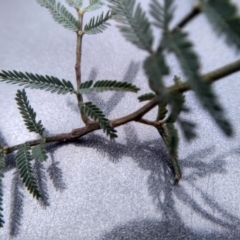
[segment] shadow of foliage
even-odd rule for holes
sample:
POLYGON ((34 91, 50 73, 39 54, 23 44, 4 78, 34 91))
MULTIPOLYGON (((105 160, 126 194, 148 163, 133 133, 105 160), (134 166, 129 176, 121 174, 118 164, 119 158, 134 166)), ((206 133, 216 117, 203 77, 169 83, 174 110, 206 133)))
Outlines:
POLYGON ((49 196, 48 192, 47 183, 46 170, 44 166, 41 162, 35 161, 33 165, 33 171, 35 178, 36 178, 38 187, 41 194, 41 198, 39 200, 39 204, 40 202, 41 206, 46 207, 50 206, 49 200, 49 196))
MULTIPOLYGON (((148 185, 148 191, 157 209, 161 214, 161 220, 143 219, 139 219, 117 226, 111 231, 99 238, 104 240, 117 239, 240 239, 240 219, 229 212, 218 203, 213 197, 206 193, 199 187, 196 186, 195 181, 201 179, 205 178, 213 174, 226 174, 226 164, 224 158, 237 152, 233 150, 217 156, 211 159, 211 156, 214 152, 214 147, 211 147, 197 151, 185 158, 180 160, 183 171, 190 168, 190 173, 185 176, 183 174, 182 184, 174 185, 171 167, 166 149, 159 140, 139 142, 134 128, 129 124, 124 127, 126 134, 127 142, 122 155, 131 155, 132 159, 137 162, 139 167, 150 172, 147 183, 148 185), (221 232, 214 231, 198 232, 187 227, 182 219, 176 206, 176 202, 181 202, 199 216, 205 220, 221 227, 221 232), (193 187, 200 197, 204 204, 198 202, 198 198, 196 199, 188 193, 185 187, 186 183, 193 187), (206 159, 210 159, 207 164, 206 159), (210 207, 211 211, 208 210, 210 207)), ((122 144, 119 148, 123 148, 122 144)), ((116 149, 118 146, 114 146, 116 149)))
POLYGON ((52 181, 54 187, 57 191, 61 191, 61 192, 66 189, 66 185, 64 181, 63 180, 63 174, 62 169, 57 165, 61 162, 57 161, 52 161, 51 165, 48 167, 47 171, 49 175, 49 176, 52 181))
POLYGON ((63 173, 62 169, 58 166, 60 162, 55 160, 54 156, 54 152, 60 147, 64 144, 59 143, 61 144, 53 144, 46 149, 51 152, 50 153, 50 154, 52 161, 48 168, 47 169, 48 174, 51 181, 52 181, 53 185, 56 190, 61 192, 65 190, 66 188, 66 184, 63 179, 63 173))
MULTIPOLYGON (((42 197, 38 201, 43 208, 49 207, 50 206, 48 190, 47 183, 47 179, 46 172, 48 172, 50 179, 53 183, 53 185, 57 191, 62 191, 66 189, 66 185, 63 180, 63 174, 62 169, 58 166, 59 162, 56 162, 53 157, 53 154, 56 149, 57 148, 49 146, 48 149, 52 158, 52 162, 48 168, 47 171, 43 164, 37 161, 34 161, 33 166, 33 173, 37 181, 38 186, 42 197)), ((10 236, 15 237, 20 233, 21 227, 21 223, 23 215, 24 199, 25 194, 29 194, 24 191, 24 187, 18 171, 16 170, 13 175, 11 190, 11 207, 10 212, 11 210, 10 217, 10 236)), ((12 157, 15 163, 14 155, 12 157)), ((7 167, 7 170, 13 169, 7 167)))
POLYGON ((24 195, 23 193, 24 187, 22 182, 20 178, 19 172, 17 170, 14 172, 14 176, 12 180, 11 193, 11 202, 10 225, 10 236, 15 237, 19 234, 21 225, 21 222, 23 214, 24 195))
MULTIPOLYGON (((240 219, 230 213, 225 209, 212 197, 196 186, 195 181, 203 179, 213 174, 225 174, 227 165, 224 158, 232 153, 236 154, 235 150, 211 158, 215 151, 214 147, 210 146, 209 148, 197 151, 183 159, 180 160, 183 171, 188 172, 183 177, 182 181, 184 184, 174 185, 171 162, 168 156, 167 151, 163 143, 160 139, 141 141, 138 138, 135 129, 131 124, 127 124, 124 128, 126 135, 126 143, 109 142, 106 138, 93 133, 73 142, 52 144, 48 146, 48 151, 52 158, 52 162, 48 168, 47 171, 56 189, 60 191, 64 190, 66 187, 63 181, 63 173, 58 164, 60 163, 54 160, 53 153, 63 145, 71 144, 72 145, 90 148, 94 148, 102 155, 108 157, 110 161, 116 162, 125 157, 129 157, 138 164, 139 167, 149 172, 147 183, 149 195, 152 199, 157 211, 161 213, 161 220, 143 219, 136 219, 124 225, 117 226, 111 231, 103 235, 101 239, 177 239, 193 239, 210 239, 220 235, 224 239, 232 239, 239 235, 240 219), (182 202, 198 215, 204 219, 217 225, 224 229, 221 233, 217 232, 205 233, 194 231, 185 225, 176 207, 176 201, 182 202), (200 203, 189 194, 184 186, 185 182, 193 186, 204 202, 205 206, 200 203), (205 209, 206 204, 208 208, 214 209, 215 215, 205 209)), ((19 230, 20 220, 16 220, 15 226, 12 225, 12 235, 16 235, 19 230)), ((17 219, 21 219, 21 205, 18 211, 17 219)), ((15 201, 12 205, 12 209, 20 204, 15 201)), ((20 195, 23 199, 23 197, 16 187, 16 196, 20 195)), ((11 219, 15 218, 13 213, 11 219)), ((18 202, 22 202, 21 198, 18 202)))
POLYGON ((225 232, 201 232, 193 231, 189 228, 184 225, 180 222, 167 222, 155 220, 139 220, 141 221, 135 220, 137 221, 131 221, 126 224, 118 226, 108 233, 97 239, 106 240, 164 240, 168 239, 189 240, 206 239, 204 240, 210 239, 208 240, 217 239, 239 239, 239 232, 233 232, 229 231, 225 232))

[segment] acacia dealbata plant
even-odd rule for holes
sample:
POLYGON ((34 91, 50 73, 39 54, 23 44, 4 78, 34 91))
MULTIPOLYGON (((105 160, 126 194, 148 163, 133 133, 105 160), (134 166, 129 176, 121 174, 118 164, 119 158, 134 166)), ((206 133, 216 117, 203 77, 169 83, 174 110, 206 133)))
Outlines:
MULTIPOLYGON (((26 142, 15 146, 6 146, 0 143, 0 210, 2 211, 3 200, 2 181, 7 153, 16 152, 16 166, 23 183, 29 192, 37 199, 41 199, 41 191, 33 169, 33 163, 47 161, 46 143, 74 140, 101 128, 112 141, 118 137, 115 128, 131 121, 137 121, 154 127, 159 133, 168 150, 172 165, 175 181, 178 182, 181 177, 181 172, 178 160, 178 128, 182 131, 185 138, 190 141, 196 137, 195 123, 188 121, 183 115, 189 111, 184 104, 184 91, 192 90, 203 107, 211 116, 220 129, 228 136, 233 136, 233 129, 211 86, 213 82, 240 70, 240 60, 229 64, 204 75, 201 74, 199 58, 184 28, 188 23, 200 14, 204 14, 213 30, 217 34, 231 47, 238 51, 240 50, 240 17, 237 13, 237 7, 229 0, 201 0, 196 2, 191 11, 175 27, 170 28, 171 21, 173 20, 175 8, 174 0, 149 0, 148 16, 136 0, 107 0, 109 10, 91 18, 89 22, 83 26, 83 20, 85 13, 99 9, 103 6, 103 2, 99 0, 89 0, 88 6, 83 6, 82 0, 65 0, 67 5, 76 9, 77 19, 70 13, 65 6, 53 0, 35 0, 40 5, 48 9, 54 20, 61 25, 76 34, 77 41, 76 46, 76 63, 75 67, 76 79, 76 87, 69 81, 50 76, 12 70, 0 70, 0 81, 11 84, 16 84, 23 87, 17 91, 15 99, 27 130, 38 134, 39 138, 35 140, 26 142), (91 93, 98 93, 106 91, 120 91, 137 93, 140 88, 130 83, 113 80, 85 81, 81 80, 81 62, 83 37, 89 35, 96 35, 105 31, 109 25, 111 19, 116 20, 119 29, 125 38, 142 51, 146 51, 148 55, 143 62, 143 66, 150 91, 138 97, 139 101, 147 103, 136 111, 118 119, 109 120, 99 108, 93 102, 85 102, 83 95, 91 93), (86 126, 73 130, 69 133, 60 134, 53 136, 46 136, 42 121, 37 119, 36 113, 28 100, 25 88, 37 89, 61 95, 70 94, 76 95, 81 118, 86 126), (168 53, 175 54, 184 75, 174 77, 174 84, 168 87, 164 82, 164 78, 170 75, 171 71, 165 59, 168 53), (161 29, 161 38, 156 49, 153 48, 154 37, 152 32, 154 27, 161 29), (152 120, 143 118, 145 114, 155 108, 158 108, 156 119, 152 120), (177 122, 179 127, 174 126, 177 122)), ((1 212, 0 219, 0 225, 3 226, 4 220, 1 212)))

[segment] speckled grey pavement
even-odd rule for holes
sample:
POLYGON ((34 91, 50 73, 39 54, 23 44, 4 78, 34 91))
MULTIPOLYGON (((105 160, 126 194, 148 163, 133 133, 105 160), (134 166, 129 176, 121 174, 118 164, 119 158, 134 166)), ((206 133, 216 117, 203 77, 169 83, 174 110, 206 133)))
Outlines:
MULTIPOLYGON (((0 239, 7 239, 36 240, 41 239, 68 240, 157 239, 240 239, 240 209, 239 205, 240 195, 240 93, 240 73, 236 73, 215 84, 214 87, 235 129, 235 136, 231 139, 224 137, 212 120, 201 108, 192 93, 187 93, 187 100, 192 112, 187 118, 197 122, 199 138, 188 144, 182 137, 179 154, 183 177, 178 186, 174 185, 168 157, 157 132, 151 128, 135 122, 118 128, 118 139, 112 143, 99 131, 89 135, 73 143, 48 145, 48 161, 42 165, 35 165, 35 170, 42 178, 41 187, 44 193, 43 201, 39 203, 30 196, 22 186, 15 171, 13 156, 8 156, 8 164, 4 180, 4 214, 6 222, 5 227, 0 230, 0 239)), ((18 1, 14 0, 0 0, 0 69, 25 71, 51 75, 70 80, 74 85, 75 34, 55 23, 46 9, 42 8, 33 0, 18 1)), ((147 81, 142 69, 142 62, 146 54, 129 43, 121 36, 116 27, 112 26, 103 34, 95 36, 85 36, 83 46, 83 80, 109 79, 126 80, 142 88, 139 95, 148 91, 147 81)), ((74 95, 60 96, 37 90, 27 90, 27 94, 34 108, 50 135, 62 132, 68 132, 81 125, 74 95)), ((201 54, 202 74, 240 58, 233 50, 225 45, 224 41, 213 33, 203 16, 199 16, 186 27, 192 40, 197 44, 196 51, 201 54)), ((14 99, 16 91, 19 87, 0 83, 0 138, 9 146, 36 138, 36 135, 27 131, 19 114, 14 99)), ((88 96, 88 99, 102 108, 109 118, 117 118, 138 109, 141 105, 133 93, 108 93, 88 96)), ((175 1, 181 4, 176 13, 175 23, 188 12, 195 0, 175 1)), ((169 56, 168 61, 173 71, 167 81, 171 82, 174 74, 183 76, 174 57, 169 56)), ((154 118, 157 112, 153 111, 147 117, 154 118)), ((142 4, 146 10, 148 1, 142 0, 142 4)), ((155 36, 161 35, 156 29, 155 36)), ((240 7, 239 0, 234 1, 240 7)))

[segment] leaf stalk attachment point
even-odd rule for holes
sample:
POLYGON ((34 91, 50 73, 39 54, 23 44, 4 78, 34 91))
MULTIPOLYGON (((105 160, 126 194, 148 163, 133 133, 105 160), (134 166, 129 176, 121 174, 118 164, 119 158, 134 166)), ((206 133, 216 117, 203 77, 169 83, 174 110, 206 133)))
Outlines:
MULTIPOLYGON (((81 69, 82 51, 82 47, 83 31, 82 33, 83 27, 83 21, 84 11, 78 11, 78 27, 79 31, 77 33, 76 53, 76 58, 75 71, 77 87, 78 90, 81 84, 81 69)), ((82 111, 80 107, 79 108, 81 116, 81 118, 86 125, 88 124, 90 120, 89 119, 87 115, 82 111)), ((79 107, 81 103, 83 103, 83 97, 81 93, 79 92, 76 93, 77 97, 78 105, 79 107)))

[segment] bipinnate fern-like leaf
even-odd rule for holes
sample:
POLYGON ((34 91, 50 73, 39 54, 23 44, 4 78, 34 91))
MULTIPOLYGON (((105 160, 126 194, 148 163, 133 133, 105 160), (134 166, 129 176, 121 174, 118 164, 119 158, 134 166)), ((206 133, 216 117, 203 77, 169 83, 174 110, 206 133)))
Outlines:
POLYGON ((168 112, 167 105, 167 103, 162 103, 158 104, 158 114, 156 120, 159 121, 163 120, 166 116, 168 112))
POLYGON ((165 62, 163 55, 160 51, 150 56, 144 61, 144 69, 149 81, 149 86, 155 93, 159 94, 163 91, 165 87, 163 81, 163 77, 169 74, 169 69, 165 62))
POLYGON ((201 2, 203 12, 204 12, 206 16, 209 21, 210 25, 212 25, 214 31, 220 36, 224 36, 227 44, 234 47, 240 52, 240 16, 238 15, 238 11, 236 6, 229 0, 220 1, 218 0, 207 0, 201 2))
POLYGON ((22 91, 18 90, 16 96, 15 100, 16 100, 18 107, 19 110, 24 121, 26 127, 30 132, 34 132, 40 134, 42 137, 43 131, 44 133, 44 128, 41 122, 41 121, 36 122, 36 113, 31 106, 27 98, 27 96, 24 88, 22 91))
POLYGON ((175 174, 175 179, 178 180, 179 180, 181 176, 181 172, 178 159, 178 149, 179 139, 177 130, 174 125, 173 123, 166 123, 166 125, 164 127, 166 131, 166 142, 167 146, 172 162, 175 174))
POLYGON ((77 9, 81 9, 80 8, 82 5, 82 0, 65 0, 69 5, 69 6, 73 7, 77 9))
MULTIPOLYGON (((53 18, 56 22, 60 24, 66 28, 75 32, 79 31, 78 27, 78 23, 76 19, 74 17, 65 7, 65 6, 59 3, 55 3, 57 2, 54 0, 36 0, 40 5, 47 8, 50 12, 53 18)), ((72 2, 74 1, 70 1, 68 2, 72 2)))
POLYGON ((87 11, 93 11, 98 9, 102 7, 104 4, 101 0, 89 0, 89 6, 88 6, 85 8, 84 9, 85 13, 87 11))
MULTIPOLYGON (((189 112, 189 109, 184 105, 185 103, 185 96, 182 94, 178 93, 174 93, 169 96, 171 96, 171 100, 170 102, 172 109, 171 107, 171 112, 167 120, 165 121, 174 123, 176 121, 178 122, 181 130, 185 139, 188 141, 190 141, 197 137, 195 130, 196 124, 187 120, 183 119, 180 117, 179 116, 181 112, 185 112, 185 113, 189 112)), ((181 82, 181 78, 175 75, 174 78, 175 85, 178 86, 181 82)))
POLYGON ((164 6, 161 5, 159 1, 160 0, 151 0, 150 7, 150 13, 155 20, 153 23, 156 26, 163 29, 167 30, 169 24, 173 17, 173 13, 175 9, 173 5, 174 0, 164 0, 164 6))
POLYGON ((141 7, 139 3, 134 11, 136 1, 134 0, 128 1, 130 0, 120 0, 122 1, 114 0, 107 0, 111 3, 110 7, 115 14, 116 14, 114 18, 121 22, 122 24, 123 25, 118 26, 123 35, 127 40, 131 42, 139 48, 145 50, 146 50, 152 53, 152 49, 153 37, 152 30, 149 21, 141 7))
POLYGON ((106 132, 107 136, 110 136, 110 139, 113 140, 117 137, 116 132, 116 130, 112 127, 110 126, 109 121, 105 116, 101 110, 96 106, 90 102, 85 102, 87 103, 80 103, 79 105, 80 109, 83 113, 88 115, 91 118, 96 121, 99 121, 100 125, 104 132, 106 132))
POLYGON ((210 114, 215 121, 222 130, 227 136, 231 136, 233 132, 231 125, 224 115, 224 111, 217 99, 216 95, 214 93, 212 88, 207 82, 202 80, 200 76, 200 66, 197 55, 194 51, 192 44, 188 39, 187 34, 179 30, 172 32, 165 32, 163 40, 163 47, 169 51, 174 53, 178 59, 181 67, 193 91, 195 91, 196 95, 203 106, 210 114))
POLYGON ((98 15, 95 21, 95 17, 91 18, 88 24, 85 25, 84 29, 84 33, 91 35, 101 33, 105 30, 107 29, 107 28, 110 24, 107 22, 111 17, 112 16, 111 11, 108 11, 104 17, 104 15, 103 11, 102 13, 99 17, 98 15))
POLYGON ((20 86, 24 86, 25 88, 38 89, 47 91, 51 91, 51 93, 63 94, 72 93, 74 92, 74 88, 71 82, 63 79, 62 81, 55 77, 51 76, 44 76, 36 74, 34 74, 26 72, 25 73, 16 71, 4 71, 0 72, 0 81, 7 82, 5 83, 17 84, 20 86))
POLYGON ((40 143, 41 144, 35 145, 37 146, 32 147, 32 157, 37 161, 41 162, 46 161, 47 157, 47 153, 45 147, 45 143, 43 139, 42 139, 40 143))
POLYGON ((18 150, 16 156, 16 161, 17 169, 19 170, 20 176, 23 182, 28 190, 32 195, 38 199, 40 197, 41 197, 37 184, 37 183, 34 177, 32 168, 31 163, 32 157, 30 153, 31 148, 30 147, 28 143, 24 143, 26 144, 21 145, 18 150))
POLYGON ((3 211, 3 187, 2 180, 4 176, 3 171, 5 167, 5 162, 6 156, 3 150, 4 149, 0 149, 0 227, 4 227, 3 226, 5 222, 3 218, 4 217, 2 213, 3 211))
POLYGON ((79 88, 79 93, 84 94, 95 92, 114 91, 118 91, 133 92, 135 93, 139 91, 139 88, 138 88, 134 85, 130 83, 124 82, 120 82, 113 80, 102 80, 95 82, 93 86, 92 87, 93 81, 91 80, 81 84, 79 88))
POLYGON ((181 170, 179 165, 178 156, 178 149, 179 139, 177 130, 174 125, 173 123, 167 123, 162 126, 158 128, 158 132, 159 132, 168 150, 173 167, 174 171, 175 179, 177 181, 179 181, 181 177, 181 170))
POLYGON ((155 96, 155 94, 153 93, 147 93, 145 94, 144 94, 138 97, 139 102, 147 101, 152 100, 155 96))
POLYGON ((168 94, 168 101, 171 106, 171 110, 170 114, 167 119, 166 122, 171 123, 177 122, 176 121, 179 115, 182 110, 185 99, 183 95, 178 93, 174 93, 172 94, 168 94))

